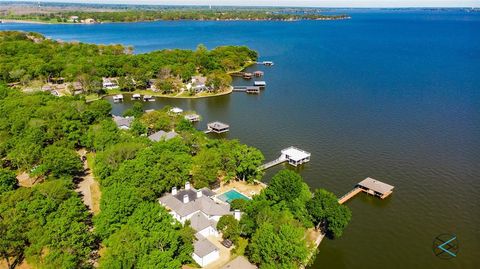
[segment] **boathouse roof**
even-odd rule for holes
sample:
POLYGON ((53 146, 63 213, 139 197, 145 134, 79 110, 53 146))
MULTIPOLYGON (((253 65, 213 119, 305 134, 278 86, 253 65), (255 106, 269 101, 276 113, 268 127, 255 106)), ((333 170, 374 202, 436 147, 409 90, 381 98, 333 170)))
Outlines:
POLYGON ((229 128, 229 125, 221 122, 215 121, 216 122, 212 122, 208 124, 209 127, 215 129, 224 129, 229 128))
POLYGON ((311 155, 310 153, 303 150, 299 149, 295 147, 291 147, 284 149, 280 152, 283 153, 281 154, 288 155, 288 159, 294 160, 295 161, 299 161, 310 157, 311 155))
POLYGON ((367 178, 357 184, 358 186, 372 190, 378 193, 384 194, 389 193, 393 190, 394 186, 381 182, 369 177, 367 177, 367 178))

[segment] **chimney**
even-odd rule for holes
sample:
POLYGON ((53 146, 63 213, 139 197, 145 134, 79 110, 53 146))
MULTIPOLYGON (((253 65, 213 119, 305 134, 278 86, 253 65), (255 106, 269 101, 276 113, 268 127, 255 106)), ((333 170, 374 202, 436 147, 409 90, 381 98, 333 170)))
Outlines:
POLYGON ((196 193, 197 198, 199 198, 203 196, 203 194, 201 190, 197 190, 196 193))
POLYGON ((188 203, 189 201, 189 197, 186 193, 183 197, 183 203, 188 203))
POLYGON ((177 193, 177 189, 178 188, 174 187, 173 186, 171 194, 174 195, 178 194, 177 193))
POLYGON ((234 210, 234 214, 233 214, 235 219, 238 221, 240 221, 241 215, 241 214, 240 210, 236 209, 234 210))
POLYGON ((190 190, 190 183, 188 180, 185 184, 185 190, 190 190))

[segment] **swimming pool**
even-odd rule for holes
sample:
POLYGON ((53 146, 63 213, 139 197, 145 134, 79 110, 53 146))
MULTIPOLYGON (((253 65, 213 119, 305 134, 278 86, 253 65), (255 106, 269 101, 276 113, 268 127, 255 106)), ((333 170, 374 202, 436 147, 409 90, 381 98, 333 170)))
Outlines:
POLYGON ((233 202, 232 201, 237 199, 250 200, 250 198, 235 190, 236 189, 232 189, 216 197, 222 201, 229 203, 233 202))

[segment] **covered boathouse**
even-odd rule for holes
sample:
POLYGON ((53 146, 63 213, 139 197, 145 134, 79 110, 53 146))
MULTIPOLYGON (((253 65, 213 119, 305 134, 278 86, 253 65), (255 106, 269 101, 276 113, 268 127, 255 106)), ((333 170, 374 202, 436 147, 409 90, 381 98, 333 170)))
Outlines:
POLYGON ((380 198, 383 199, 389 196, 393 191, 394 186, 381 182, 369 177, 367 177, 367 178, 357 184, 357 187, 361 189, 365 192, 380 198))
POLYGON ((224 133, 229 131, 229 125, 218 121, 214 121, 216 122, 207 123, 209 124, 207 126, 208 132, 212 132, 220 134, 220 133, 224 133))
POLYGON ((310 161, 310 159, 311 153, 305 151, 292 146, 281 151, 281 158, 285 159, 288 163, 294 166, 298 166, 299 165, 310 161))

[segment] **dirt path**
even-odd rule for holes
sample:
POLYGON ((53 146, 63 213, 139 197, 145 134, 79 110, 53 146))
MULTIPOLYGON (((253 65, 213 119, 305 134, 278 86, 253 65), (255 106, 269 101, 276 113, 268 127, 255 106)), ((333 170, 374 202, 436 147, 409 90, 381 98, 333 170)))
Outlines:
MULTIPOLYGON (((97 214, 99 211, 99 207, 100 193, 99 186, 98 182, 94 178, 94 176, 88 162, 89 157, 84 160, 84 173, 80 176, 80 180, 77 186, 76 191, 82 195, 82 199, 84 203, 89 209, 93 214, 97 214)), ((86 150, 82 149, 77 152, 81 156, 87 156, 86 150)))

